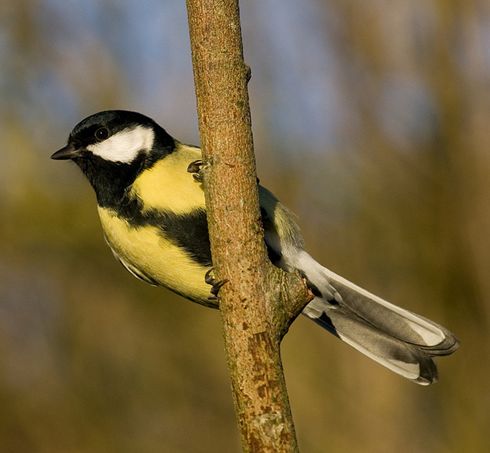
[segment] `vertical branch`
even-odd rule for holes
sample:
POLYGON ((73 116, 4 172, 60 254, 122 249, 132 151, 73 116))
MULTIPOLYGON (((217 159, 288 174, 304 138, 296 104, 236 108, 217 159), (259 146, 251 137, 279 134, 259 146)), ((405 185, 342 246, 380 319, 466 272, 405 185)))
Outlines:
POLYGON ((225 345, 235 404, 244 450, 249 451, 274 452, 297 451, 297 445, 280 356, 280 341, 288 326, 308 301, 308 293, 299 276, 284 273, 270 264, 266 252, 260 214, 247 87, 248 73, 243 57, 238 0, 187 0, 187 4, 201 141, 203 152, 205 193, 212 255, 216 278, 228 281, 220 290, 220 309, 223 321, 225 345))

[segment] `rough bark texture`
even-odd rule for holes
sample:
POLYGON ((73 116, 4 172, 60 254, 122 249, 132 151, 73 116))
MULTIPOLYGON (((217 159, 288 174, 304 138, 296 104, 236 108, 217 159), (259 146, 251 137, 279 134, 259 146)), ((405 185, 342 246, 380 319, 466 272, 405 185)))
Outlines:
POLYGON ((203 158, 205 162, 204 179, 212 255, 216 277, 228 282, 220 289, 220 309, 223 320, 225 345, 237 416, 245 451, 262 452, 297 451, 297 445, 280 356, 280 341, 290 325, 311 297, 300 276, 285 273, 271 265, 267 257, 261 226, 247 87, 248 69, 243 60, 238 0, 187 0, 192 53, 203 158))

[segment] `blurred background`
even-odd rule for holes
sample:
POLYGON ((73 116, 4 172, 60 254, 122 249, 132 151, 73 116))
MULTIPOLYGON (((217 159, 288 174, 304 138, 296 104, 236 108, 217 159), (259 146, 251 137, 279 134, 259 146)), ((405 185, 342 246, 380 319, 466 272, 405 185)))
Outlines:
MULTIPOLYGON (((310 251, 325 265, 387 299, 444 324, 459 336, 463 345, 455 355, 439 361, 440 384, 421 388, 391 373, 302 318, 295 322, 283 344, 284 368, 302 452, 489 452, 490 388, 490 4, 484 0, 349 1, 342 0, 265 0, 242 3, 242 22, 246 59, 253 69, 250 91, 258 169, 261 180, 298 215, 310 251)), ((91 189, 74 164, 50 161, 49 155, 64 144, 73 125, 86 116, 102 109, 125 108, 151 115, 182 142, 199 143, 185 2, 110 0, 2 0, 0 8, 0 451, 9 453, 38 452, 231 452, 240 450, 224 356, 219 314, 137 281, 117 263, 103 241, 91 189)))

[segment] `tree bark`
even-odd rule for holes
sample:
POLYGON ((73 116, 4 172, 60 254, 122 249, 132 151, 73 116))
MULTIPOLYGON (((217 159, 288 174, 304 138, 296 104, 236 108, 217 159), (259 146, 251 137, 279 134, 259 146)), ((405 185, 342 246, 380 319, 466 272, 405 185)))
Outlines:
POLYGON ((247 87, 250 72, 243 59, 243 55, 238 0, 187 0, 187 4, 199 123, 204 164, 204 184, 212 255, 216 279, 226 281, 219 294, 227 359, 231 378, 235 407, 244 450, 256 452, 289 452, 298 450, 280 356, 280 343, 289 326, 312 297, 299 275, 285 273, 271 264, 267 256, 260 214, 247 87))

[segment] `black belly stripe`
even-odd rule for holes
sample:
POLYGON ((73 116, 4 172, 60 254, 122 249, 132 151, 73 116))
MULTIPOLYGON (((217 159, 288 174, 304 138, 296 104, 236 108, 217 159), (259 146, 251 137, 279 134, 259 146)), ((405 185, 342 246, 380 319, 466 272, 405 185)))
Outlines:
MULTIPOLYGON (((148 224, 156 226, 160 228, 165 237, 169 239, 187 251, 191 257, 199 263, 205 266, 211 266, 212 264, 208 226, 206 212, 202 209, 197 209, 185 214, 176 214, 168 212, 151 211, 145 214, 148 224)), ((274 265, 281 260, 281 254, 275 251, 266 244, 269 258, 274 265)), ((273 225, 267 225, 269 228, 273 225)))
MULTIPOLYGON (((168 211, 159 211, 154 209, 143 211, 141 199, 132 197, 126 199, 120 204, 116 210, 120 216, 127 220, 129 224, 135 227, 151 225, 160 229, 163 236, 186 251, 193 260, 204 266, 212 266, 207 218, 205 210, 199 208, 185 214, 178 214, 168 211)), ((277 264, 281 258, 281 254, 266 244, 269 257, 273 264, 277 264)), ((264 209, 261 207, 261 215, 264 229, 275 229, 273 222, 269 219, 264 209)))
POLYGON ((156 226, 161 230, 163 235, 184 249, 197 262, 205 266, 212 266, 211 255, 207 219, 206 214, 204 210, 199 209, 186 214, 177 214, 165 212, 150 213, 149 218, 149 224, 156 226))
POLYGON ((206 213, 204 209, 197 209, 185 214, 177 214, 170 211, 161 211, 153 209, 143 211, 143 204, 139 198, 127 196, 116 208, 118 215, 125 219, 130 225, 135 227, 148 226, 154 226, 161 230, 161 235, 186 251, 193 260, 204 266, 211 266, 212 263, 206 213))

